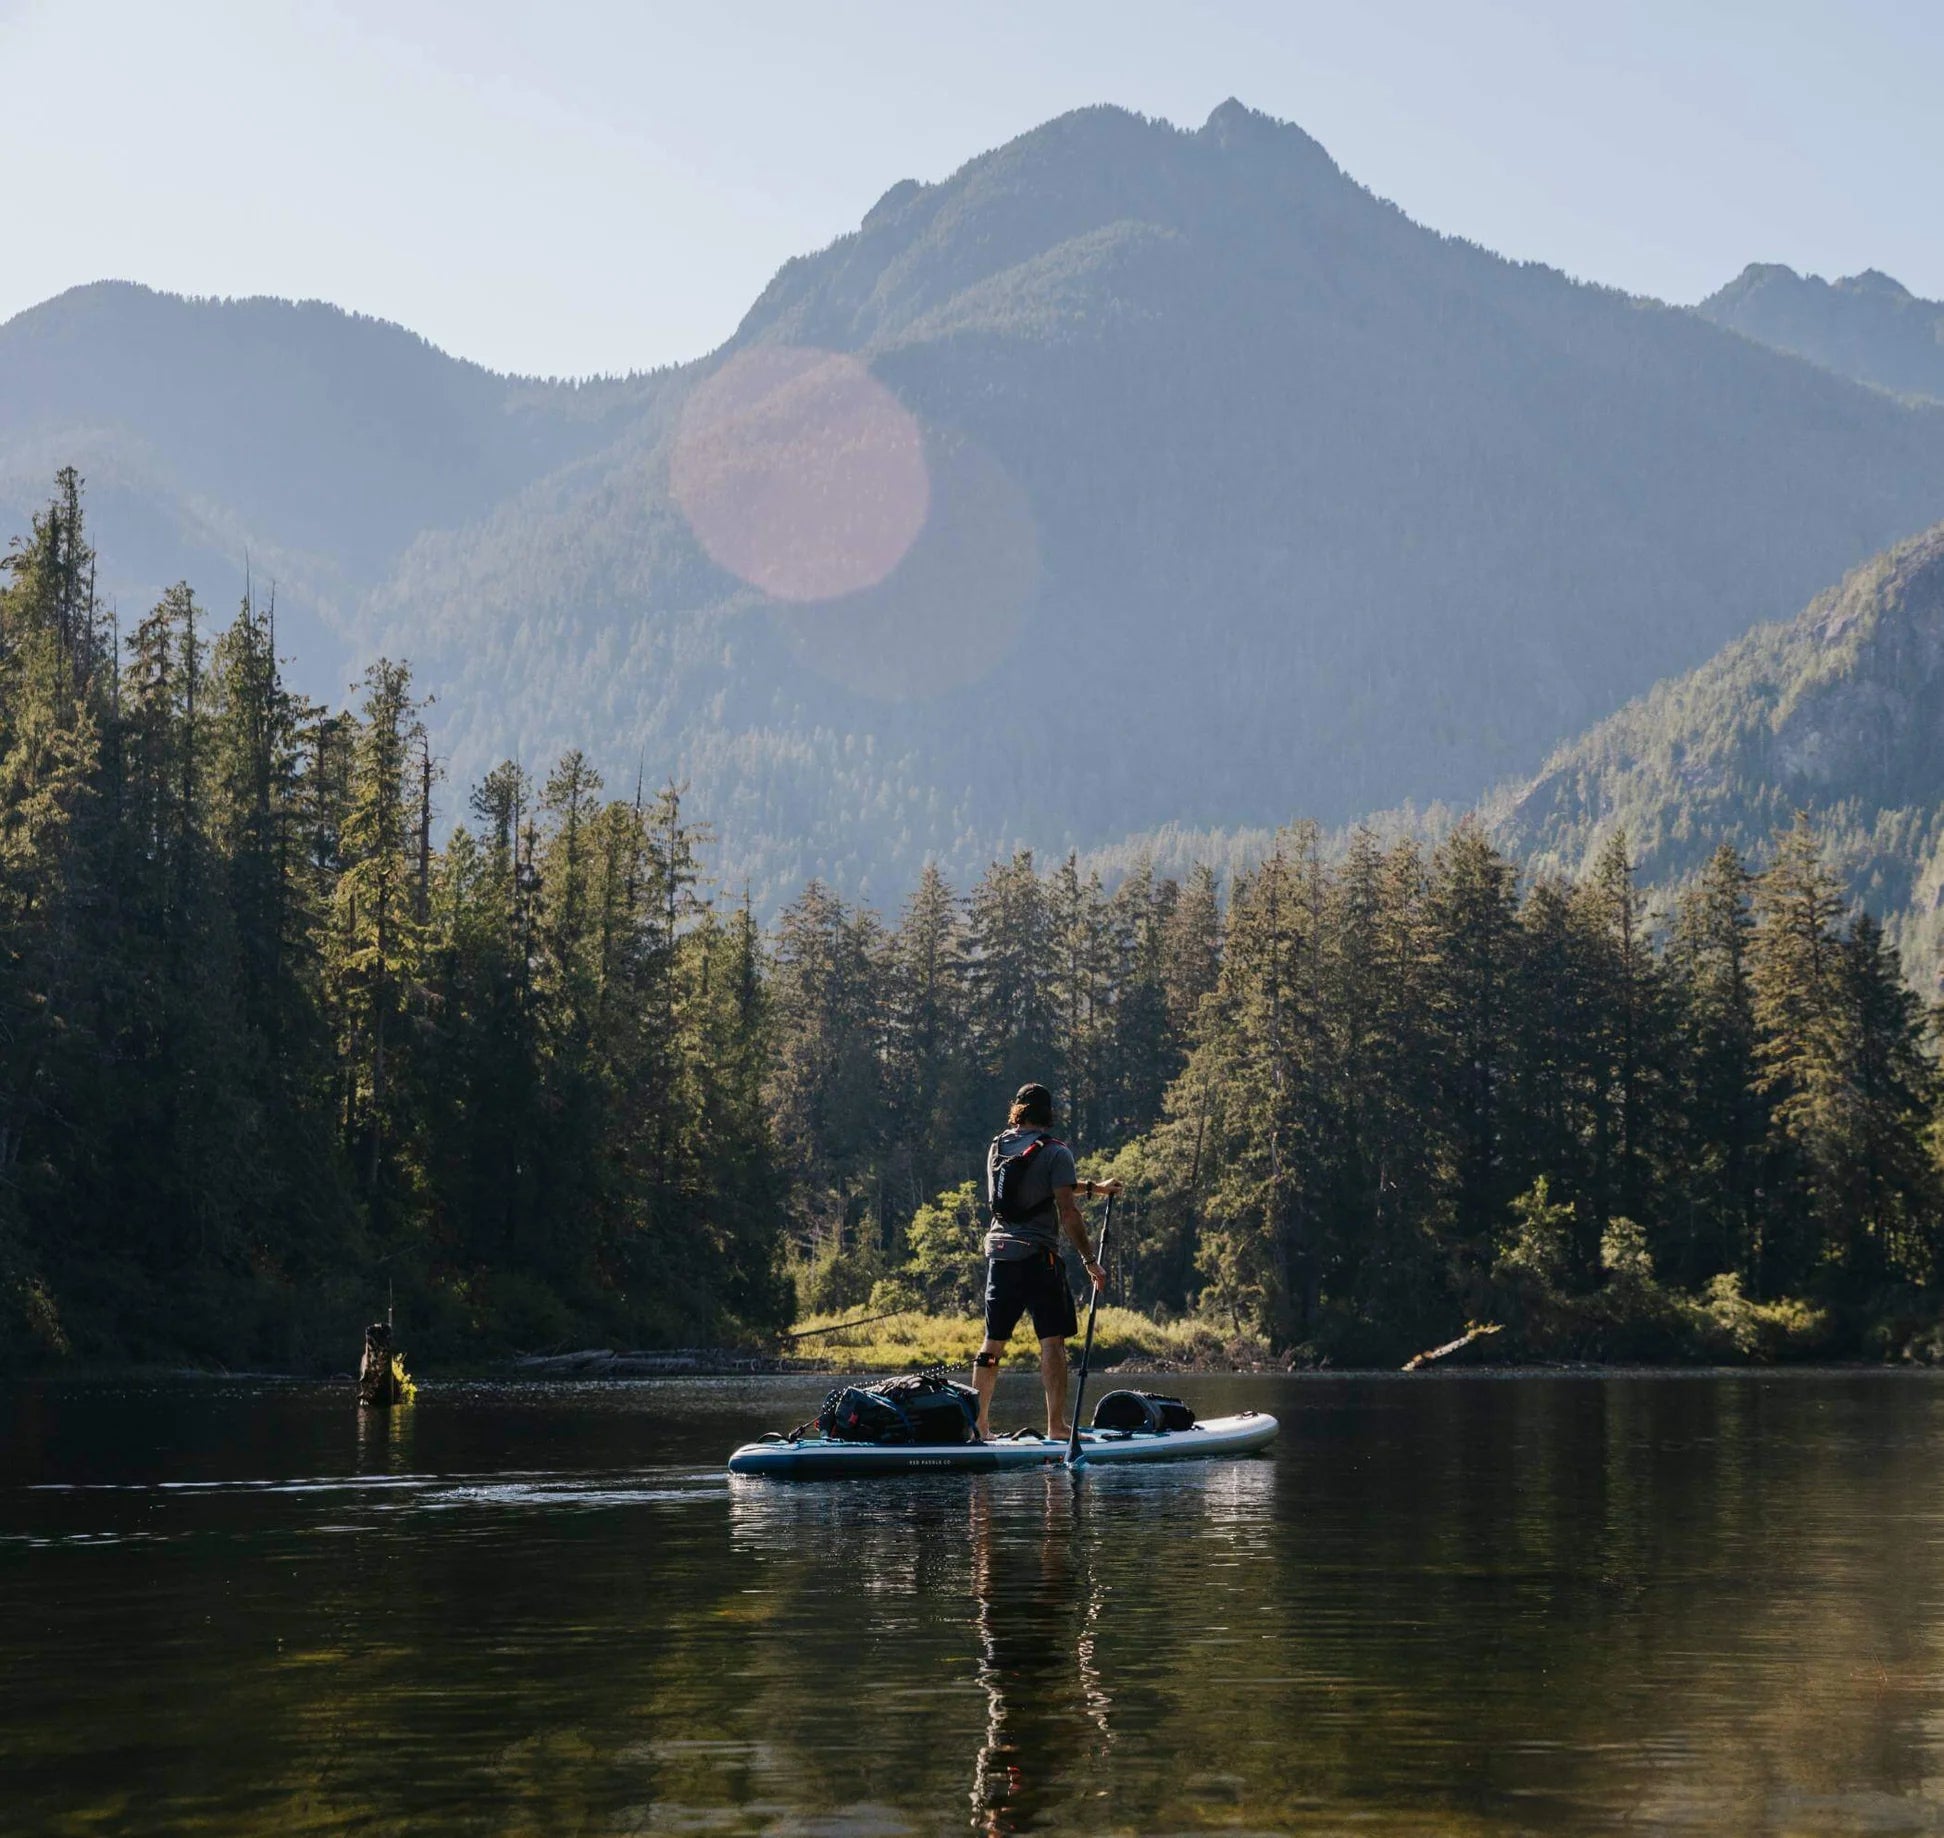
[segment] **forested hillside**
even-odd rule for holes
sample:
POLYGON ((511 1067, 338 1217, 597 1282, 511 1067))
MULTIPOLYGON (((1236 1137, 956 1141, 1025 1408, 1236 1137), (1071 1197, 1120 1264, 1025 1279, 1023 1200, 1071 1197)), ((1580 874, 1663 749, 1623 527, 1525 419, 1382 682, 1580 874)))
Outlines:
POLYGON ((1554 755, 1531 781, 1509 786, 1485 806, 1486 821, 1501 844, 1542 867, 1573 875, 1584 871, 1608 838, 1624 829, 1648 881, 1672 888, 1693 879, 1718 841, 1757 854, 1798 809, 1811 815, 1846 876, 1866 899, 1927 989, 1944 961, 1944 524, 1862 565, 1788 623, 1761 626, 1700 668, 1660 685, 1554 755))
MULTIPOLYGON (((312 704, 282 683, 267 608, 248 601, 221 630, 182 585, 116 640, 100 604, 76 478, 65 473, 0 587, 0 1358, 338 1365, 386 1294, 409 1344, 433 1358, 553 1347, 595 1336, 663 1344, 765 1336, 802 1306, 975 1307, 982 1146, 1023 1078, 1053 1083, 1085 1165, 1128 1183, 1113 1272, 1121 1299, 1318 1359, 1388 1362, 1483 1318, 1522 1356, 1733 1358, 1816 1352, 1939 1355, 1940 1085, 1923 1014, 1875 920, 1853 907, 1806 822, 1786 831, 1758 876, 1724 843, 1654 941, 1625 835, 1609 832, 1577 881, 1527 872, 1468 822, 1431 849, 1361 833, 1330 863, 1312 826, 1283 831, 1244 875, 1129 873, 1111 893, 1073 860, 998 859, 962 894, 931 870, 892 917, 808 884, 769 931, 705 892, 706 832, 678 791, 609 785, 577 749, 542 770, 503 760, 466 788, 442 783, 408 668, 377 660, 348 711, 312 704)), ((1909 592, 1935 543, 1887 565, 1909 592)))
POLYGON ((370 655, 413 656, 436 750, 458 781, 580 744, 611 778, 685 779, 722 828, 721 877, 770 914, 812 873, 852 896, 901 899, 929 857, 963 878, 1017 846, 1090 848, 1157 825, 1273 827, 1296 809, 1334 824, 1406 800, 1467 802, 1633 695, 1944 512, 1944 409, 1911 407, 1671 310, 1438 236, 1362 189, 1305 133, 1228 103, 1192 133, 1107 108, 1062 117, 933 184, 893 185, 855 233, 785 266, 723 349, 683 371, 572 390, 485 377, 390 329, 312 308, 164 301, 123 289, 66 297, 0 331, 0 434, 15 479, 79 457, 97 486, 108 546, 148 545, 147 605, 181 564, 228 602, 245 548, 279 586, 280 634, 300 686, 333 694, 370 655))
POLYGON ((1696 307, 1705 319, 1777 349, 1802 356, 1834 372, 1897 394, 1944 401, 1944 302, 1920 299, 1891 276, 1872 270, 1831 282, 1776 264, 1751 264, 1734 280, 1696 307))

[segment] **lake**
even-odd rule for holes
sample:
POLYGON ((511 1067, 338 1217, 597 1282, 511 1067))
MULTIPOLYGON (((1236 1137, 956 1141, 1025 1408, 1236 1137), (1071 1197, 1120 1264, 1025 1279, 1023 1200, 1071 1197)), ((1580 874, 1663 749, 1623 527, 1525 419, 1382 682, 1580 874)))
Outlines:
MULTIPOLYGON (((361 1424, 345 1387, 223 1382, 20 1384, 0 1393, 0 1832, 18 1833, 807 1834, 1049 1830, 1422 1834, 1944 1832, 1944 1379, 1849 1372, 1691 1375, 1187 1378, 1167 1383, 1203 1410, 1270 1409, 1285 1427, 1268 1457, 1183 1467, 811 1484, 728 1481, 720 1466, 732 1444, 813 1411, 825 1378, 426 1388, 407 1411, 361 1424)), ((1031 1380, 1006 1376, 997 1420, 1032 1421, 1031 1380)))

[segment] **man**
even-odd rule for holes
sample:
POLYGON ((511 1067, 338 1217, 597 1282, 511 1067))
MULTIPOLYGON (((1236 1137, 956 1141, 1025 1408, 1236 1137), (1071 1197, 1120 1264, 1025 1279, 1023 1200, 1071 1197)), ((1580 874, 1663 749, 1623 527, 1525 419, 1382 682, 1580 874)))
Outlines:
POLYGON ((993 1203, 1004 1164, 1008 1186, 1006 1218, 995 1209, 985 1241, 988 1272, 985 1300, 985 1342, 973 1364, 980 1437, 990 1436, 989 1415, 1001 1356, 1022 1314, 1030 1313, 1039 1342, 1048 1439, 1064 1441, 1071 1432, 1067 1416, 1068 1374, 1066 1338, 1078 1328, 1075 1303, 1060 1256, 1060 1233, 1074 1246, 1095 1289, 1104 1289, 1106 1277, 1094 1254, 1075 1195, 1118 1195, 1120 1182, 1079 1181, 1072 1150, 1052 1136, 1053 1106, 1050 1092, 1040 1084, 1022 1085, 1012 1105, 1007 1129, 995 1138, 988 1152, 987 1197, 993 1203))

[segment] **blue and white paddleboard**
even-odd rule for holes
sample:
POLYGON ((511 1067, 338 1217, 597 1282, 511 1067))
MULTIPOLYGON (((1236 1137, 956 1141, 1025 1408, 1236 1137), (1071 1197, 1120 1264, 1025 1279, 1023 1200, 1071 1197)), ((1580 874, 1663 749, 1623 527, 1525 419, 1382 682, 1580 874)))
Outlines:
MULTIPOLYGON (((1067 1443, 1030 1436, 956 1445, 883 1445, 856 1443, 810 1435, 792 1443, 778 1437, 742 1445, 729 1457, 730 1473, 784 1479, 836 1478, 936 1470, 987 1471, 1043 1467, 1065 1462, 1067 1443)), ((1081 1439, 1083 1461, 1090 1466, 1111 1463, 1205 1459, 1246 1454, 1261 1449, 1276 1436, 1279 1426, 1275 1417, 1254 1411, 1202 1421, 1187 1430, 1161 1431, 1084 1430, 1081 1439)))

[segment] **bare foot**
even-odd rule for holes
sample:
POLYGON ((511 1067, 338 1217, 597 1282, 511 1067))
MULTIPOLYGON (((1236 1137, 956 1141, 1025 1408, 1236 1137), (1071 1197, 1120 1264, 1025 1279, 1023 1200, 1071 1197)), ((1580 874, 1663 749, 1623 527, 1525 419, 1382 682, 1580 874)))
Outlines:
POLYGON ((1047 1433, 1047 1439, 1051 1441, 1062 1441, 1069 1440, 1071 1436, 1071 1424, 1062 1424, 1057 1426, 1049 1426, 1047 1433))

